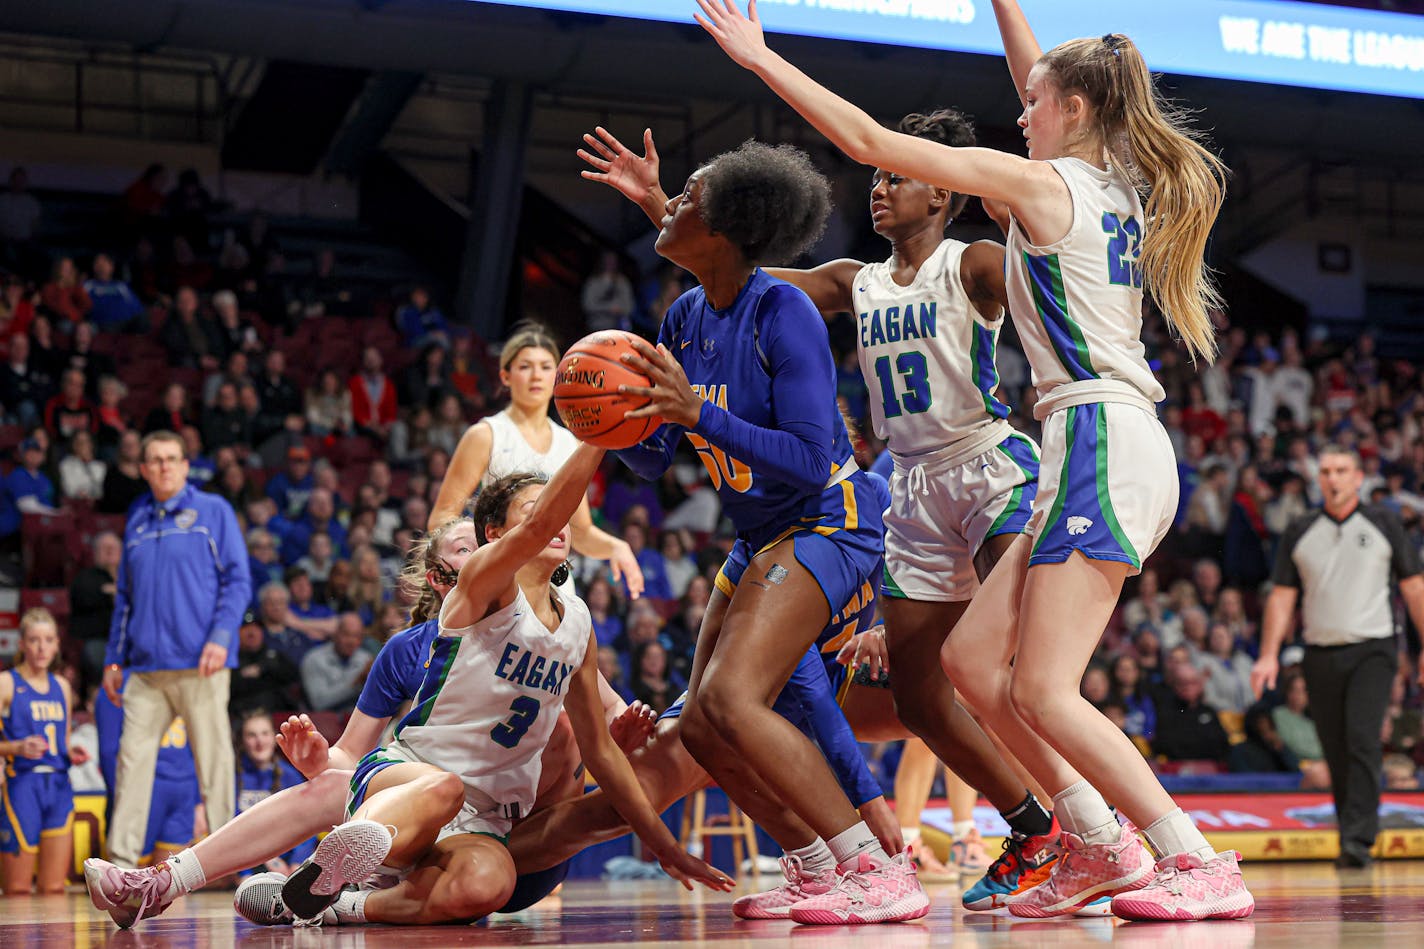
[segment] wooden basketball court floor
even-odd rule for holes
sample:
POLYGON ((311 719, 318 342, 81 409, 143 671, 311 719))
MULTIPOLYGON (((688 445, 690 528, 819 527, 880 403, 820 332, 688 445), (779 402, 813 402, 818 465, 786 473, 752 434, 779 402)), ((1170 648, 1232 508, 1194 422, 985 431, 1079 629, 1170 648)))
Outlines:
MULTIPOLYGON (((1127 923, 1112 919, 1017 920, 1006 915, 969 913, 960 908, 954 885, 929 886, 933 905, 929 917, 913 923, 863 927, 803 927, 787 922, 734 920, 729 909, 732 896, 685 892, 673 882, 569 881, 560 893, 521 914, 497 917, 473 927, 361 927, 318 929, 252 927, 232 914, 230 892, 210 892, 188 897, 129 932, 118 932, 107 915, 94 909, 81 889, 50 897, 0 897, 0 948, 17 949, 178 946, 187 949, 364 949, 368 947, 539 946, 570 945, 593 949, 638 943, 649 947, 703 945, 740 949, 791 945, 813 949, 895 949, 948 944, 974 949, 1013 945, 1046 946, 1106 945, 1154 949, 1243 949, 1253 947, 1400 949, 1424 945, 1424 861, 1390 861, 1364 871, 1335 871, 1329 863, 1248 863, 1246 875, 1258 902, 1255 915, 1247 920, 1184 924, 1127 923)), ((749 879, 739 892, 753 888, 749 879)))

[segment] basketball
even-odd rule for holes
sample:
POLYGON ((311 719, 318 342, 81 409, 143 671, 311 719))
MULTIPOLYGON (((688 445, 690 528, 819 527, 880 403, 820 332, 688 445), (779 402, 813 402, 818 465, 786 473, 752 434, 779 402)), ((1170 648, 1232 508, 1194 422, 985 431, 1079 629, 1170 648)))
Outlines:
POLYGON ((649 386, 647 377, 624 364, 620 359, 624 353, 636 353, 631 341, 638 337, 625 331, 605 330, 588 335, 569 348, 558 366, 554 391, 554 401, 564 425, 581 440, 607 449, 628 448, 642 441, 663 423, 659 417, 625 419, 624 413, 646 406, 648 399, 619 392, 619 385, 649 386))

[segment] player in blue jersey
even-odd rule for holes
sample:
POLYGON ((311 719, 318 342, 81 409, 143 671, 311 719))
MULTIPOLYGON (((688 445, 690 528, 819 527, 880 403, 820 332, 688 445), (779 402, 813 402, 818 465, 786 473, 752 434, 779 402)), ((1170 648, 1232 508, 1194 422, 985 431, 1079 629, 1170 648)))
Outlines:
MULTIPOLYGON (((286 789, 298 786, 306 780, 299 771, 277 753, 276 731, 272 717, 266 710, 254 709, 243 713, 238 724, 240 748, 237 758, 236 790, 237 814, 244 813, 286 789)), ((317 842, 314 836, 305 839, 289 849, 262 862, 260 866, 270 871, 285 873, 312 855, 317 842)), ((257 869, 255 865, 241 874, 245 876, 257 869)))
POLYGON ((1246 917, 1255 908, 1233 852, 1217 853, 1164 789, 1124 734, 1080 696, 1078 682, 1129 577, 1170 529, 1179 498, 1173 450, 1154 409, 1164 394, 1145 358, 1141 334, 1145 290, 1195 356, 1210 359, 1216 350, 1208 307, 1218 302, 1202 254, 1225 195, 1225 167, 1197 139, 1183 116, 1163 106, 1140 49, 1122 34, 1072 40, 1043 53, 1015 0, 992 0, 1022 113, 1029 158, 983 149, 952 148, 893 132, 813 81, 768 48, 753 6, 746 17, 734 0, 698 0, 698 20, 733 59, 754 72, 853 159, 997 202, 1006 236, 1006 280, 1013 318, 1033 371, 1036 416, 1044 421, 1043 478, 1030 521, 990 576, 941 655, 943 667, 1054 799, 1066 849, 1046 882, 1007 901, 1013 914, 1031 917, 1060 915, 1107 894, 1114 913, 1128 918, 1181 920, 1246 917), (1155 868, 1135 834, 1124 831, 1104 801, 1104 793, 1139 827, 1159 859, 1155 868))
MULTIPOLYGON (((872 174, 869 201, 874 229, 892 243, 890 259, 872 264, 843 258, 806 270, 775 268, 768 272, 804 290, 826 318, 848 311, 858 318, 861 372, 880 397, 870 400, 875 433, 888 444, 890 495, 886 517, 884 581, 876 584, 891 660, 903 669, 931 668, 983 579, 1023 529, 1031 514, 1038 478, 1038 446, 1007 423, 1008 407, 996 398, 995 346, 1007 312, 1003 246, 988 240, 968 244, 946 237, 947 227, 970 197, 877 168, 872 174)), ((1050 856, 1059 829, 1020 776, 956 698, 947 677, 890 675, 890 691, 857 687, 851 678, 841 693, 846 717, 865 740, 889 740, 917 736, 1004 815, 1012 830, 1003 854, 963 896, 965 907, 982 911, 1000 906, 1019 884, 1021 871, 1050 856)), ((610 184, 659 222, 666 206, 651 131, 645 133, 646 155, 637 156, 601 127, 579 154, 595 168, 584 177, 610 184)), ((899 128, 918 138, 965 148, 977 142, 968 119, 951 110, 905 116, 899 128)), ((903 799, 897 786, 897 814, 915 826, 920 807, 903 799)), ((822 646, 832 658, 852 636, 849 626, 822 646)))
POLYGON ((88 761, 87 752, 69 744, 73 698, 68 681, 48 671, 60 648, 55 618, 44 608, 29 609, 21 619, 20 665, 0 674, 0 758, 4 759, 5 781, 0 791, 7 831, 0 839, 5 894, 63 893, 72 861, 73 796, 68 774, 70 764, 88 761))
POLYGON ((659 417, 666 422, 647 441, 619 455, 639 475, 653 479, 665 472, 684 433, 697 450, 738 533, 700 630, 680 737, 694 757, 754 820, 787 842, 804 871, 766 898, 780 903, 800 895, 788 912, 795 922, 830 924, 884 922, 918 918, 928 912, 928 901, 905 854, 889 855, 852 806, 811 741, 772 710, 772 703, 809 647, 821 637, 830 621, 875 575, 883 551, 882 513, 867 475, 857 469, 835 398, 835 373, 825 323, 805 293, 765 273, 759 265, 791 260, 817 238, 829 212, 829 185, 799 150, 749 142, 694 171, 682 193, 667 203, 656 246, 660 255, 694 273, 702 284, 673 303, 662 324, 657 349, 642 343, 624 360, 648 377, 652 386, 624 388, 651 401, 630 417, 659 417))
MULTIPOLYGON (((179 853, 192 842, 206 818, 202 803, 195 762, 188 740, 186 725, 180 715, 172 720, 160 741, 156 762, 142 856, 145 864, 157 865, 179 853)), ((100 689, 94 700, 94 718, 98 737, 100 770, 104 777, 111 804, 117 769, 117 762, 123 727, 123 711, 100 689)), ((125 683, 130 670, 124 670, 125 683)))

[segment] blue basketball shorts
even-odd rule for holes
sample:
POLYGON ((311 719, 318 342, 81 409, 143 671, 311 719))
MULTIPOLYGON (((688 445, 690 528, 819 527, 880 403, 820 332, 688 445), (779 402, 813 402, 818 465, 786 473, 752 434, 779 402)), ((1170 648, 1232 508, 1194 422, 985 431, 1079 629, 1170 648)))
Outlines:
POLYGON ((65 836, 72 832, 74 801, 68 773, 60 771, 25 771, 7 778, 2 793, 6 827, 0 833, 0 852, 13 854, 38 852, 41 837, 65 836))

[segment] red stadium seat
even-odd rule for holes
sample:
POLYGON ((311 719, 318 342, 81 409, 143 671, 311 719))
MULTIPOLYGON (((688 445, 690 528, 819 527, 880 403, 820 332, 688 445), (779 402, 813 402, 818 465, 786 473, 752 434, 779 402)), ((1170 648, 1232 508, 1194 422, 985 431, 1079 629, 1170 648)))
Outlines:
POLYGON ((17 447, 24 437, 24 429, 18 425, 0 425, 0 456, 7 456, 17 447))
POLYGON ((20 593, 20 604, 22 612, 35 608, 44 608, 54 615, 59 626, 63 631, 71 612, 69 591, 62 587, 37 589, 33 588, 22 589, 20 593))
POLYGON ((74 553, 79 547, 78 533, 74 514, 67 512, 55 514, 23 514, 21 530, 22 541, 21 547, 25 587, 51 587, 68 586, 76 567, 74 553))

